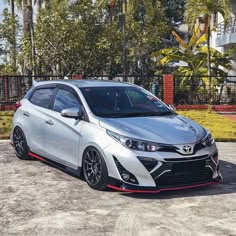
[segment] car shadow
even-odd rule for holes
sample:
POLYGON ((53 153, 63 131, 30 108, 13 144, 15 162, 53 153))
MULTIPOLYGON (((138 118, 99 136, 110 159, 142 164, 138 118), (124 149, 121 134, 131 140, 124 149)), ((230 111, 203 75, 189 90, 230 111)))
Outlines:
POLYGON ((121 195, 132 198, 143 199, 159 199, 157 200, 165 199, 180 198, 187 197, 206 196, 236 193, 236 164, 229 162, 220 160, 220 168, 223 178, 223 179, 220 183, 203 187, 194 188, 190 189, 175 190, 171 191, 164 191, 157 194, 132 193, 121 193, 121 195))

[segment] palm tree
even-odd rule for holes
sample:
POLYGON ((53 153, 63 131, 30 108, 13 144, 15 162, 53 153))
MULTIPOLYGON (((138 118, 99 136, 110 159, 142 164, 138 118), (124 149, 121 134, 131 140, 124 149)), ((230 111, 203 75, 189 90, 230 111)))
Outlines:
MULTIPOLYGON (((208 75, 207 60, 209 49, 207 46, 201 46, 207 39, 207 33, 205 33, 199 38, 199 24, 188 43, 185 43, 183 39, 175 32, 172 32, 174 36, 180 45, 180 47, 167 48, 157 51, 151 55, 157 59, 159 64, 164 65, 174 61, 184 61, 189 65, 186 67, 179 67, 178 71, 182 78, 181 84, 185 85, 191 83, 191 92, 190 96, 193 98, 198 97, 197 90, 198 92, 200 82, 199 78, 203 79, 205 83, 212 87, 211 80, 205 77, 208 75)), ((232 69, 232 65, 229 56, 230 52, 225 53, 225 54, 218 51, 216 49, 210 48, 210 52, 212 56, 211 62, 215 65, 212 69, 213 74, 217 76, 221 75, 225 76, 226 72, 232 69)), ((218 83, 217 79, 215 79, 213 84, 217 85, 218 83)), ((201 100, 198 98, 199 102, 201 100)))
POLYGON ((23 24, 24 50, 24 73, 28 74, 32 74, 32 31, 33 19, 33 15, 32 0, 21 0, 21 7, 23 15, 23 24))
POLYGON ((185 6, 185 19, 188 24, 189 24, 191 29, 193 29, 196 22, 201 16, 204 19, 205 23, 205 30, 204 30, 207 35, 207 41, 208 55, 207 59, 209 82, 209 89, 211 90, 211 52, 210 48, 211 48, 210 42, 211 38, 211 26, 215 27, 216 22, 215 21, 216 18, 218 13, 220 13, 224 19, 226 24, 228 23, 230 16, 231 5, 230 4, 230 0, 187 0, 185 6))

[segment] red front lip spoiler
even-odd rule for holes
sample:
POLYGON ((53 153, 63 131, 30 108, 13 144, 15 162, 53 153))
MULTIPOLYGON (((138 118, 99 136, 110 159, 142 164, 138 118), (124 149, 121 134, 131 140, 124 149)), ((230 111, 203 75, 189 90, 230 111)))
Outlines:
POLYGON ((217 182, 210 182, 206 183, 194 185, 180 187, 164 188, 156 190, 134 190, 124 189, 111 185, 108 184, 107 187, 108 187, 115 190, 123 192, 136 193, 159 193, 163 191, 168 191, 177 190, 188 189, 200 187, 206 186, 208 185, 217 184, 217 182))

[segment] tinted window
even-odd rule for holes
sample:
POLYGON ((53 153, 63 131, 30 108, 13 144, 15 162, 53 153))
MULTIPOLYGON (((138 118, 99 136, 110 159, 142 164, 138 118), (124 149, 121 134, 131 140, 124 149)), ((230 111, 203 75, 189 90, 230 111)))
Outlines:
POLYGON ((45 108, 50 108, 50 104, 51 104, 53 96, 55 89, 56 88, 41 88, 43 89, 38 89, 34 91, 32 97, 30 99, 31 102, 36 105, 45 108))
POLYGON ((80 88, 90 108, 95 115, 102 117, 114 117, 112 118, 120 117, 153 116, 164 115, 172 113, 164 104, 151 94, 145 90, 137 87, 91 87, 89 88, 80 88))
POLYGON ((71 92, 63 89, 59 89, 56 95, 53 110, 54 110, 58 112, 61 112, 63 109, 77 107, 79 106, 79 102, 75 95, 71 92))

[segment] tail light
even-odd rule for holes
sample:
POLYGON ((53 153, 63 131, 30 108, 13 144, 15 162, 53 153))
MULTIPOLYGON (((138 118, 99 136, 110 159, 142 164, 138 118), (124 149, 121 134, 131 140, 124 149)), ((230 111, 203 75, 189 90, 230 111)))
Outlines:
POLYGON ((15 111, 18 111, 16 110, 22 106, 23 105, 19 102, 21 101, 17 101, 15 105, 15 111))

